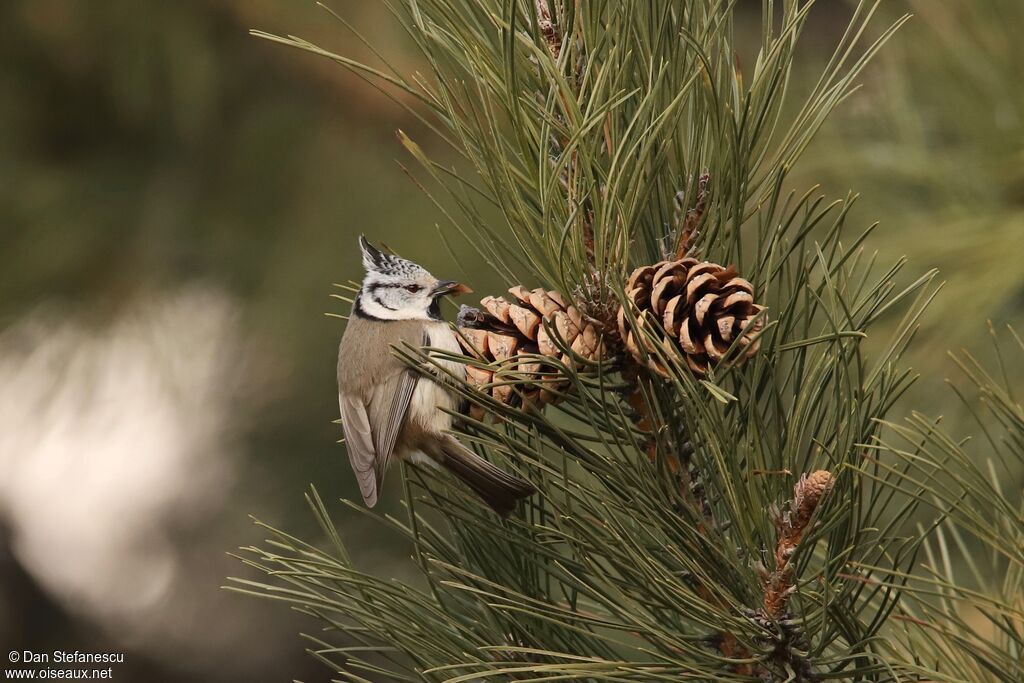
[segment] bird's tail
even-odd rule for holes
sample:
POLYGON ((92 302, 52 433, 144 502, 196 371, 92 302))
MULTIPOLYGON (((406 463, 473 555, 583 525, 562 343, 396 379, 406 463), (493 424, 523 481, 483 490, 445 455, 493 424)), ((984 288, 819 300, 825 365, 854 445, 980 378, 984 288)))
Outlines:
POLYGON ((507 516, 514 508, 517 501, 536 492, 535 487, 527 481, 507 473, 489 462, 461 444, 453 437, 446 435, 440 445, 444 458, 439 458, 442 464, 472 490, 489 506, 501 516, 507 516))

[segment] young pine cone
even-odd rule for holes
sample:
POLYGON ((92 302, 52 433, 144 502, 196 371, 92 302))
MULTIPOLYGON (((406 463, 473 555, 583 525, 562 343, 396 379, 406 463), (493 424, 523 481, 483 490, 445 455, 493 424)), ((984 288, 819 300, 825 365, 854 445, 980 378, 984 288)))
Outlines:
MULTIPOLYGON (((501 402, 512 405, 553 402, 568 385, 568 380, 560 378, 556 367, 545 368, 541 355, 559 359, 564 365, 574 366, 581 362, 599 362, 604 352, 598 326, 565 300, 558 292, 539 289, 529 290, 517 285, 509 290, 513 298, 511 302, 502 297, 485 297, 481 302, 483 310, 465 306, 461 308, 457 321, 461 334, 460 341, 467 354, 488 363, 488 369, 467 364, 467 381, 485 391, 501 402)), ((472 410, 471 414, 478 418, 482 411, 472 410)))
POLYGON ((645 349, 650 367, 660 374, 668 375, 667 369, 658 361, 648 335, 662 336, 661 345, 669 355, 678 355, 680 351, 689 369, 699 377, 705 376, 710 366, 721 360, 732 345, 738 341, 738 363, 755 354, 760 342, 752 337, 763 325, 761 320, 753 321, 764 308, 754 303, 752 284, 737 275, 735 269, 708 262, 699 262, 692 257, 637 268, 628 278, 625 290, 627 299, 631 302, 637 326, 646 330, 648 334, 632 329, 631 320, 623 308, 618 313, 619 331, 628 352, 639 362, 645 362, 645 349))

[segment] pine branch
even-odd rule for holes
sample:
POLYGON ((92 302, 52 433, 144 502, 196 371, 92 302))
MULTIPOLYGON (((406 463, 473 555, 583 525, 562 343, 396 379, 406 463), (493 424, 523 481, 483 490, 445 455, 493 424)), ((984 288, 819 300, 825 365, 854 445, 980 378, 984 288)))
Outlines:
MULTIPOLYGON (((267 582, 244 587, 297 605, 338 631, 341 641, 317 646, 343 675, 423 679, 749 680, 752 675, 900 680, 928 669, 893 649, 897 638, 907 652, 929 638, 898 609, 924 540, 905 533, 926 489, 890 463, 863 458, 865 444, 879 444, 888 413, 913 379, 898 363, 934 290, 931 273, 904 281, 902 259, 884 268, 862 251, 871 229, 850 234, 850 199, 833 201, 787 190, 788 173, 830 111, 853 91, 858 75, 896 26, 866 38, 876 2, 859 2, 847 31, 807 97, 795 102, 790 82, 811 3, 763 3, 761 40, 754 69, 745 75, 736 64, 735 3, 626 0, 618 3, 419 0, 393 8, 427 65, 425 75, 407 76, 363 65, 293 38, 277 38, 416 98, 421 114, 460 157, 453 168, 431 158, 411 139, 401 139, 427 176, 422 185, 451 224, 512 287, 509 299, 490 298, 462 316, 466 355, 433 349, 395 349, 408 364, 446 373, 442 360, 464 363, 470 382, 445 378, 472 409, 458 420, 459 439, 502 467, 530 479, 540 491, 514 517, 499 521, 435 471, 406 467, 408 522, 377 518, 413 542, 426 589, 419 590, 356 568, 340 540, 329 553, 282 534, 248 554, 267 582), (758 472, 816 472, 798 482, 788 517, 776 528, 764 512, 789 494, 781 479, 758 472), (673 330, 668 305, 682 306, 689 286, 708 287, 699 319, 673 330), (873 359, 863 343, 883 317, 897 321, 891 343, 873 359), (760 559, 773 564, 765 583, 757 568, 760 559), (828 489, 842 505, 818 505, 828 489), (686 263, 657 263, 666 254, 686 263)), ((332 540, 339 537, 318 499, 314 511, 332 540)))

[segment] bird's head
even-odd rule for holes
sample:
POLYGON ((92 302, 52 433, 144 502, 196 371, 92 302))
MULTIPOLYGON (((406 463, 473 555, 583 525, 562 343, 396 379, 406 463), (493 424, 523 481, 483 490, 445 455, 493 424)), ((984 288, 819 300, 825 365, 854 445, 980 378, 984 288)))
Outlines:
POLYGON ((439 280, 418 264, 391 254, 382 253, 372 245, 361 235, 359 239, 363 265, 366 271, 355 305, 355 313, 371 319, 388 320, 442 320, 440 309, 440 299, 445 295, 455 295, 472 292, 468 287, 452 280, 439 280))

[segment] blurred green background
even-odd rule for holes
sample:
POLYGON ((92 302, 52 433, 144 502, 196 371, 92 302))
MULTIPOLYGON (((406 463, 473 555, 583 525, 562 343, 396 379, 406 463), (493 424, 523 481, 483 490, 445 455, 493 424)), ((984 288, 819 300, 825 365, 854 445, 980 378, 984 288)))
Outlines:
MULTIPOLYGON (((426 264, 435 274, 467 279, 481 293, 498 285, 463 249, 453 257, 439 245, 434 226, 443 219, 395 162, 405 157, 393 134, 400 127, 430 149, 430 137, 399 106, 329 62, 249 37, 248 28, 293 34, 355 58, 372 59, 343 26, 313 3, 282 0, 103 0, 8 0, 0 8, 0 461, 0 649, 125 651, 114 679, 129 681, 324 681, 330 677, 302 651, 301 620, 281 609, 221 592, 222 577, 242 571, 226 550, 260 538, 247 513, 298 532, 310 528, 301 493, 313 481, 326 499, 354 493, 337 426, 334 368, 342 321, 323 314, 345 312, 330 284, 360 277, 354 236, 362 232, 426 264)), ((819 182, 829 195, 862 192, 852 228, 882 222, 869 244, 887 263, 905 253, 915 274, 937 265, 948 285, 926 318, 912 361, 923 377, 904 405, 961 419, 963 412, 940 386, 953 371, 945 350, 982 347, 987 322, 1019 323, 1024 304, 1024 77, 1024 5, 1020 0, 888 2, 884 14, 916 13, 806 154, 790 182, 799 189, 819 182)), ((349 0, 334 7, 411 70, 418 64, 382 4, 349 0)), ((823 1, 811 21, 798 87, 809 87, 849 9, 844 3, 823 1)), ((389 563, 402 575, 405 549, 352 513, 340 525, 368 563, 389 563)), ((761 3, 747 1, 739 8, 752 41, 761 3)), ((397 495, 382 503, 397 511, 397 495)))

